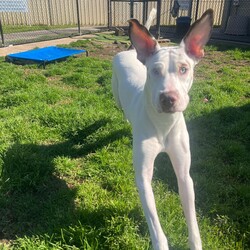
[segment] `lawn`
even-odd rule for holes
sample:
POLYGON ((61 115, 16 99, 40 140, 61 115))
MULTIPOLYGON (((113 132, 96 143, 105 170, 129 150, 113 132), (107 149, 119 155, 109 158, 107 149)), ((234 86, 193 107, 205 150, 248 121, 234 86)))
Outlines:
POLYGON ((3 30, 5 34, 17 33, 22 32, 34 31, 47 30, 65 29, 68 28, 77 28, 76 25, 55 25, 51 26, 45 25, 17 25, 19 26, 13 25, 4 25, 3 30))
MULTIPOLYGON (((111 59, 114 53, 126 47, 126 42, 112 42, 113 37, 100 37, 96 40, 71 43, 71 47, 85 48, 89 50, 90 57, 83 56, 69 59, 63 62, 48 65, 45 69, 32 65, 25 66, 9 64, 0 58, 0 239, 0 250, 15 249, 86 249, 90 250, 99 249, 151 249, 148 230, 136 189, 132 164, 132 142, 130 125, 124 119, 121 111, 116 108, 111 91, 111 59)), ((241 250, 250 248, 250 188, 249 184, 250 176, 250 125, 250 48, 214 45, 206 48, 206 56, 196 69, 194 84, 190 94, 191 102, 185 114, 190 135, 192 158, 191 174, 195 184, 197 212, 204 250, 241 250)), ((160 218, 173 250, 188 250, 187 230, 178 195, 176 179, 167 156, 162 154, 156 159, 153 184, 160 218)))

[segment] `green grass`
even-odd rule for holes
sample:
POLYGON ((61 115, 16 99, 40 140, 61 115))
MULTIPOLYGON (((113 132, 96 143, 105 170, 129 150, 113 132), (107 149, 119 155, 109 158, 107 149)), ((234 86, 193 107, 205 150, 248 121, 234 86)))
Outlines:
MULTIPOLYGON (((132 164, 132 154, 131 129, 128 123, 124 121, 122 113, 115 107, 111 92, 111 60, 82 57, 70 59, 64 62, 48 65, 45 70, 34 66, 19 66, 0 61, 0 169, 0 249, 141 249, 151 249, 148 230, 143 214, 134 181, 134 174, 132 164)), ((249 166, 250 80, 250 50, 239 48, 230 48, 209 46, 206 57, 197 67, 195 81, 190 94, 191 102, 185 114, 190 135, 192 155, 192 165, 191 174, 195 183, 197 212, 204 249, 215 250, 220 249, 241 250, 250 248, 249 188, 250 172, 249 166)), ((175 250, 188 250, 187 237, 187 228, 180 204, 175 176, 167 156, 161 154, 156 160, 155 174, 153 183, 159 214, 164 230, 168 236, 171 248, 175 250)), ((105 48, 96 46, 95 50, 101 52, 105 48)), ((86 46, 79 43, 79 47, 86 46)))
POLYGON ((5 34, 15 33, 22 32, 34 31, 45 30, 63 29, 66 28, 75 28, 78 26, 76 25, 51 25, 53 26, 48 25, 44 25, 40 24, 42 25, 17 25, 19 26, 13 25, 5 25, 3 26, 3 30, 5 34))

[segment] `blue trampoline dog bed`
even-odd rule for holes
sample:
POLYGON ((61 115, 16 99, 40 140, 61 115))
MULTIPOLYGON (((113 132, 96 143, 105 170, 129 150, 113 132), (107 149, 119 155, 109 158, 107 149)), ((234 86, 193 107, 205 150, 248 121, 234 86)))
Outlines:
POLYGON ((18 64, 27 64, 36 63, 45 67, 46 64, 49 63, 63 60, 71 56, 79 54, 84 53, 88 56, 88 52, 85 50, 72 49, 53 46, 43 48, 35 49, 23 52, 12 54, 7 55, 6 57, 6 61, 18 64))

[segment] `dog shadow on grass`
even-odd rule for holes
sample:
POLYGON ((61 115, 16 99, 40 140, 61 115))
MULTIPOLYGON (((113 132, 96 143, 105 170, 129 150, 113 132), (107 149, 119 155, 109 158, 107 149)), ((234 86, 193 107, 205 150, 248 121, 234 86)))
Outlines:
MULTIPOLYGON (((53 161, 57 156, 66 156, 72 158, 85 156, 124 136, 131 136, 130 131, 126 129, 114 131, 106 135, 99 134, 95 141, 85 139, 106 126, 109 121, 105 120, 100 120, 74 133, 69 133, 65 142, 49 145, 25 144, 14 144, 7 152, 3 160, 3 170, 2 174, 4 182, 0 190, 0 239, 10 240, 27 235, 51 235, 62 228, 68 228, 72 225, 83 226, 77 222, 79 221, 91 229, 88 234, 90 238, 104 240, 105 232, 103 232, 104 214, 111 218, 113 214, 122 218, 126 212, 124 210, 116 211, 105 207, 98 209, 94 213, 90 211, 79 212, 75 206, 76 188, 67 183, 55 173, 53 161)), ((187 125, 189 131, 192 157, 191 172, 195 186, 197 211, 201 216, 210 218, 212 222, 218 219, 217 214, 222 219, 228 217, 241 234, 245 232, 249 224, 248 210, 249 206, 249 180, 250 176, 249 163, 249 122, 250 104, 236 108, 227 108, 206 114, 194 119, 187 119, 187 125)), ((178 192, 176 178, 168 158, 164 153, 157 157, 154 178, 164 183, 171 192, 178 192)), ((141 210, 131 211, 131 216, 136 220, 143 220, 141 210)), ((172 249, 184 250, 183 244, 177 244, 172 249)), ((221 231, 228 229, 231 225, 222 225, 221 231)), ((147 230, 144 222, 142 231, 147 230)), ((248 242, 244 243, 249 246, 248 242)))
MULTIPOLYGON (((250 190, 249 184, 250 176, 250 153, 250 104, 239 107, 230 107, 211 112, 194 119, 187 119, 187 125, 190 137, 190 144, 192 159, 190 172, 194 182, 196 201, 196 210, 201 217, 206 217, 210 219, 212 225, 217 224, 218 234, 227 235, 231 232, 236 235, 236 240, 241 241, 245 244, 246 249, 250 247, 250 243, 248 235, 250 222, 249 212, 250 202, 249 196, 250 190)), ((169 159, 166 154, 160 154, 156 160, 155 165, 155 179, 165 183, 167 187, 171 192, 178 193, 178 187, 176 177, 169 159)))
MULTIPOLYGON (((53 161, 58 156, 74 158, 79 157, 83 157, 98 150, 112 142, 131 133, 126 129, 117 130, 105 135, 97 135, 97 140, 92 142, 85 139, 91 135, 98 132, 98 130, 106 126, 111 121, 105 120, 99 120, 74 133, 69 133, 66 140, 60 143, 48 145, 26 144, 15 143, 7 152, 3 159, 2 180, 0 184, 0 240, 12 240, 18 237, 33 235, 52 234, 55 232, 60 232, 60 228, 66 228, 73 224, 77 223, 80 216, 74 204, 77 190, 74 186, 66 183, 55 171, 53 161)), ((94 215, 88 215, 92 219, 94 215)))

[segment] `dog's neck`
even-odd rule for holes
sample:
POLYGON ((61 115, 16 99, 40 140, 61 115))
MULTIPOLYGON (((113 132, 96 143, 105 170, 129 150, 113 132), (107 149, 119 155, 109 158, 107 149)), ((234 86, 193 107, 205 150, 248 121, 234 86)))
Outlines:
POLYGON ((181 112, 167 113, 161 112, 160 114, 156 109, 152 103, 152 98, 150 94, 150 91, 149 84, 147 84, 148 79, 145 84, 142 99, 143 97, 143 103, 145 111, 148 116, 150 121, 151 121, 155 128, 157 132, 163 138, 158 138, 164 142, 166 138, 166 136, 170 131, 172 129, 176 122, 178 122, 181 117, 183 117, 183 113, 181 112))

